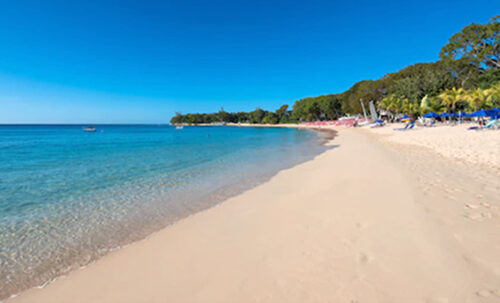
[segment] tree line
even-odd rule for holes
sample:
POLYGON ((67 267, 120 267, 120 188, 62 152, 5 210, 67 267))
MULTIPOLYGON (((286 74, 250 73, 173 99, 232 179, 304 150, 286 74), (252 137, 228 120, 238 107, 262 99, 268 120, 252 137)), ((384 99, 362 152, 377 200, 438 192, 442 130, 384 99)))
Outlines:
POLYGON ((245 123, 265 123, 270 124, 320 120, 334 120, 346 114, 356 114, 362 112, 361 101, 366 105, 373 100, 377 107, 393 114, 403 113, 416 116, 430 111, 441 112, 469 111, 500 106, 500 15, 492 18, 485 24, 471 24, 452 36, 439 53, 440 59, 436 62, 414 64, 394 73, 390 73, 377 80, 363 80, 356 83, 343 93, 304 98, 294 102, 291 111, 287 104, 274 111, 268 111, 258 108, 251 112, 228 113, 222 109, 218 113, 202 114, 185 114, 177 113, 171 120, 171 124, 188 123, 213 123, 222 122, 245 123))

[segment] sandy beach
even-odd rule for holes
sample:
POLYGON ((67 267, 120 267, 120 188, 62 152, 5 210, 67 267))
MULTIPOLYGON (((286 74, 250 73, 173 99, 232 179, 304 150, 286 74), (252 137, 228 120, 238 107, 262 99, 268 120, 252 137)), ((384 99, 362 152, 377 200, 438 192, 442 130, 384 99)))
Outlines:
POLYGON ((500 131, 468 132, 462 127, 439 127, 398 133, 386 127, 379 129, 338 129, 338 136, 328 143, 332 148, 310 161, 280 172, 269 181, 226 201, 218 206, 196 214, 154 234, 150 238, 109 254, 88 267, 74 272, 41 289, 31 289, 6 302, 319 302, 440 302, 500 302, 500 184, 499 163, 500 131))
POLYGON ((380 128, 371 128, 370 131, 384 136, 386 141, 398 144, 418 146, 431 149, 435 152, 447 157, 464 162, 472 163, 486 167, 500 169, 500 133, 497 131, 486 130, 480 131, 466 129, 474 125, 466 123, 453 126, 441 125, 434 127, 417 127, 409 132, 399 131, 394 131, 394 128, 401 128, 404 124, 395 124, 380 128))

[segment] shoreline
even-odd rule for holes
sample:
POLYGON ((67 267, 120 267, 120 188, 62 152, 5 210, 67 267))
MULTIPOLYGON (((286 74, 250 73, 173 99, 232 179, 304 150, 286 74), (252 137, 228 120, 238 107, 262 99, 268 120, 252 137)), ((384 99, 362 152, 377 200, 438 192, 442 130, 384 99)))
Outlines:
POLYGON ((323 126, 313 126, 301 124, 292 124, 294 123, 286 124, 265 124, 237 123, 233 123, 219 124, 213 123, 187 124, 181 123, 180 125, 190 127, 243 127, 268 128, 293 128, 300 129, 313 130, 321 133, 326 134, 324 144, 333 139, 337 136, 339 127, 323 126))
MULTIPOLYGON (((225 186, 210 192, 207 196, 215 196, 219 198, 205 198, 208 200, 215 199, 203 207, 195 210, 186 215, 176 217, 175 221, 170 222, 158 230, 154 230, 145 236, 115 247, 107 249, 105 253, 83 265, 77 266, 70 266, 69 270, 46 281, 41 284, 33 286, 15 293, 7 297, 0 298, 0 302, 6 300, 13 299, 24 293, 33 289, 43 289, 49 285, 59 280, 71 275, 75 272, 85 269, 112 253, 145 241, 155 234, 176 224, 181 221, 191 217, 196 214, 210 209, 216 207, 227 200, 239 195, 260 185, 267 182, 282 170, 290 169, 305 162, 304 159, 294 163, 290 163, 284 168, 280 168, 270 173, 263 174, 258 178, 250 178, 243 184, 234 184, 230 186, 225 186)), ((330 140, 334 138, 336 131, 332 130, 316 129, 309 128, 307 130, 319 132, 318 136, 319 142, 312 142, 302 144, 325 145, 330 140)), ((311 159, 305 161, 309 161, 319 155, 315 154, 311 159)))
MULTIPOLYGON (((395 151, 381 143, 378 135, 353 129, 341 129, 335 141, 328 143, 336 146, 311 160, 279 172, 266 182, 201 212, 196 213, 140 241, 107 255, 88 267, 74 272, 42 289, 31 289, 7 302, 63 302, 76 297, 78 302, 103 301, 155 302, 164 300, 195 302, 217 301, 222 302, 238 301, 291 302, 337 300, 341 302, 420 302, 424 300, 430 302, 492 302, 500 296, 499 285, 500 264, 494 258, 500 251, 500 246, 489 243, 498 237, 498 232, 485 232, 485 228, 498 231, 498 200, 487 200, 489 218, 466 206, 475 198, 477 188, 465 183, 470 189, 468 200, 460 199, 454 192, 441 194, 442 188, 426 188, 426 195, 439 196, 444 205, 423 199, 423 183, 412 184, 413 178, 419 178, 406 165, 422 164, 416 169, 423 174, 430 170, 425 166, 432 164, 435 171, 445 173, 448 168, 438 161, 432 162, 432 154, 415 156, 405 151, 395 151), (480 262, 463 262, 463 256, 480 262), (419 286, 410 282, 419 280, 419 286), (464 206, 469 212, 462 214, 464 206), (96 280, 107 281, 103 285, 96 280)), ((498 189, 493 186, 481 198, 495 199, 498 189)), ((428 174, 426 182, 432 183, 434 176, 428 174)), ((459 180, 460 172, 448 178, 459 180)))

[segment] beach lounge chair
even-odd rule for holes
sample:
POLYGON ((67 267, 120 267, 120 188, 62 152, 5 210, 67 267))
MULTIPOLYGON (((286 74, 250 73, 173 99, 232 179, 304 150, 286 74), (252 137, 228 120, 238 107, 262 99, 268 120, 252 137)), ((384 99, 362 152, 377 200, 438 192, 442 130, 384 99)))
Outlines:
POLYGON ((490 121, 482 128, 487 129, 498 129, 499 125, 498 124, 498 119, 494 119, 490 121))
POLYGON ((406 124, 404 128, 395 128, 394 130, 404 131, 407 130, 413 129, 415 125, 415 121, 413 121, 406 123, 406 124))
POLYGON ((474 130, 491 129, 499 129, 499 124, 498 119, 494 119, 490 121, 485 125, 481 127, 482 126, 473 126, 466 129, 468 130, 474 130))
POLYGON ((370 126, 370 128, 383 127, 385 125, 385 121, 381 120, 375 120, 370 126))

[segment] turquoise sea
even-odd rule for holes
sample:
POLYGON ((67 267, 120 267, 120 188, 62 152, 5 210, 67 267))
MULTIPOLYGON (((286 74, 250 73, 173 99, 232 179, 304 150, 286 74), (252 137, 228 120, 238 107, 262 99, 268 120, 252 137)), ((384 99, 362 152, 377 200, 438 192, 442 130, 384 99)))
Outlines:
POLYGON ((181 131, 169 126, 108 125, 98 126, 96 133, 84 133, 81 125, 65 126, 0 126, 0 299, 30 287, 41 285, 75 268, 87 265, 109 251, 138 240, 186 216, 209 207, 266 180, 278 171, 310 159, 328 148, 321 144, 321 135, 313 131, 275 128, 219 127, 185 127, 181 131))

